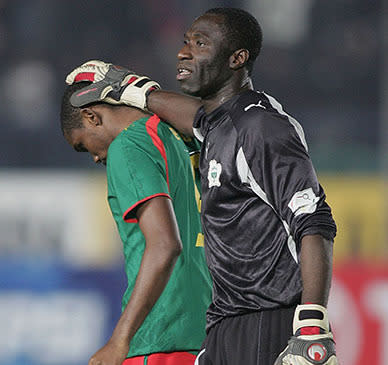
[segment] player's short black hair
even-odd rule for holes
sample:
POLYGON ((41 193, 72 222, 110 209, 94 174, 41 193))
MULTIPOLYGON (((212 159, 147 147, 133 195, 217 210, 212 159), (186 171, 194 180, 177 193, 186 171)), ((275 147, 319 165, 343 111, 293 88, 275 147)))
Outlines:
POLYGON ((225 36, 232 52, 238 49, 243 48, 249 50, 249 58, 246 65, 249 73, 252 73, 253 65, 260 52, 262 44, 262 30, 260 25, 255 17, 246 11, 238 8, 225 8, 213 8, 208 10, 203 14, 212 14, 221 15, 225 18, 224 27, 225 36))
POLYGON ((61 124, 62 133, 69 132, 74 129, 78 129, 84 127, 79 107, 74 107, 70 102, 70 98, 73 93, 92 83, 88 81, 81 81, 83 82, 78 82, 71 85, 67 85, 62 99, 61 112, 60 114, 61 124))

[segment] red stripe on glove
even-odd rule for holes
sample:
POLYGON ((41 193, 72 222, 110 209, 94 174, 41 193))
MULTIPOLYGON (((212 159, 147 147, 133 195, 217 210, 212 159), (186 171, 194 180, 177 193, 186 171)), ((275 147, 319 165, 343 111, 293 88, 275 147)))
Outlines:
POLYGON ((304 327, 300 329, 300 335, 316 335, 320 334, 320 327, 304 327))
POLYGON ((127 84, 130 84, 136 80, 137 80, 137 77, 136 76, 132 76, 128 81, 127 84))
POLYGON ((74 80, 75 82, 84 81, 89 81, 93 82, 95 77, 95 73, 93 72, 83 72, 76 75, 74 80))

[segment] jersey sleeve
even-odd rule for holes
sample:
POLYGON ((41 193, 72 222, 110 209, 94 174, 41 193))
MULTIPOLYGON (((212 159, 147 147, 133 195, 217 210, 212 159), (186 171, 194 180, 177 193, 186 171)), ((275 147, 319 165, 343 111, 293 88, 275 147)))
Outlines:
POLYGON ((249 117, 243 128, 239 129, 240 147, 238 159, 246 164, 245 178, 257 195, 272 207, 296 242, 299 243, 303 236, 309 234, 319 234, 328 239, 332 240, 336 233, 336 226, 331 214, 331 210, 325 199, 325 193, 319 183, 311 160, 308 154, 302 128, 295 120, 291 121, 286 117, 277 113, 256 113, 256 118, 249 117))
MULTIPOLYGON (((156 196, 163 196, 170 197, 165 166, 162 156, 159 158, 151 154, 145 149, 139 148, 139 145, 129 145, 125 143, 115 143, 115 145, 110 147, 107 169, 109 194, 114 194, 125 222, 136 223, 136 209, 144 202, 156 196)), ((155 148, 150 145, 149 148, 155 148)))

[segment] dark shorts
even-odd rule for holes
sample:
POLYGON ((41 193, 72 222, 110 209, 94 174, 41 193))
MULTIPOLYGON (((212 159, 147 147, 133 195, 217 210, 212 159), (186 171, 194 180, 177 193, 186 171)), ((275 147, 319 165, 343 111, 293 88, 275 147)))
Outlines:
POLYGON ((257 312, 233 317, 227 317, 212 327, 209 332, 196 359, 195 365, 272 365, 275 361, 280 352, 284 350, 288 341, 292 335, 292 324, 295 307, 257 312))
POLYGON ((195 361, 196 356, 190 353, 186 352, 173 352, 171 353, 155 353, 150 355, 144 356, 138 356, 126 359, 121 365, 193 365, 195 361))

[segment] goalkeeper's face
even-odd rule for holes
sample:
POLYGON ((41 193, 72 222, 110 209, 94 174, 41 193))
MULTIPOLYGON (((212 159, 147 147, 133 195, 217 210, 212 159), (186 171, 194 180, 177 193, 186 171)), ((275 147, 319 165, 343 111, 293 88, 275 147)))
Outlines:
POLYGON ((222 30, 223 17, 218 15, 207 14, 195 20, 191 27, 184 35, 184 44, 182 48, 178 53, 177 78, 184 93, 203 98, 210 97, 225 87, 231 79, 232 73, 229 67, 229 61, 230 51, 222 30))

